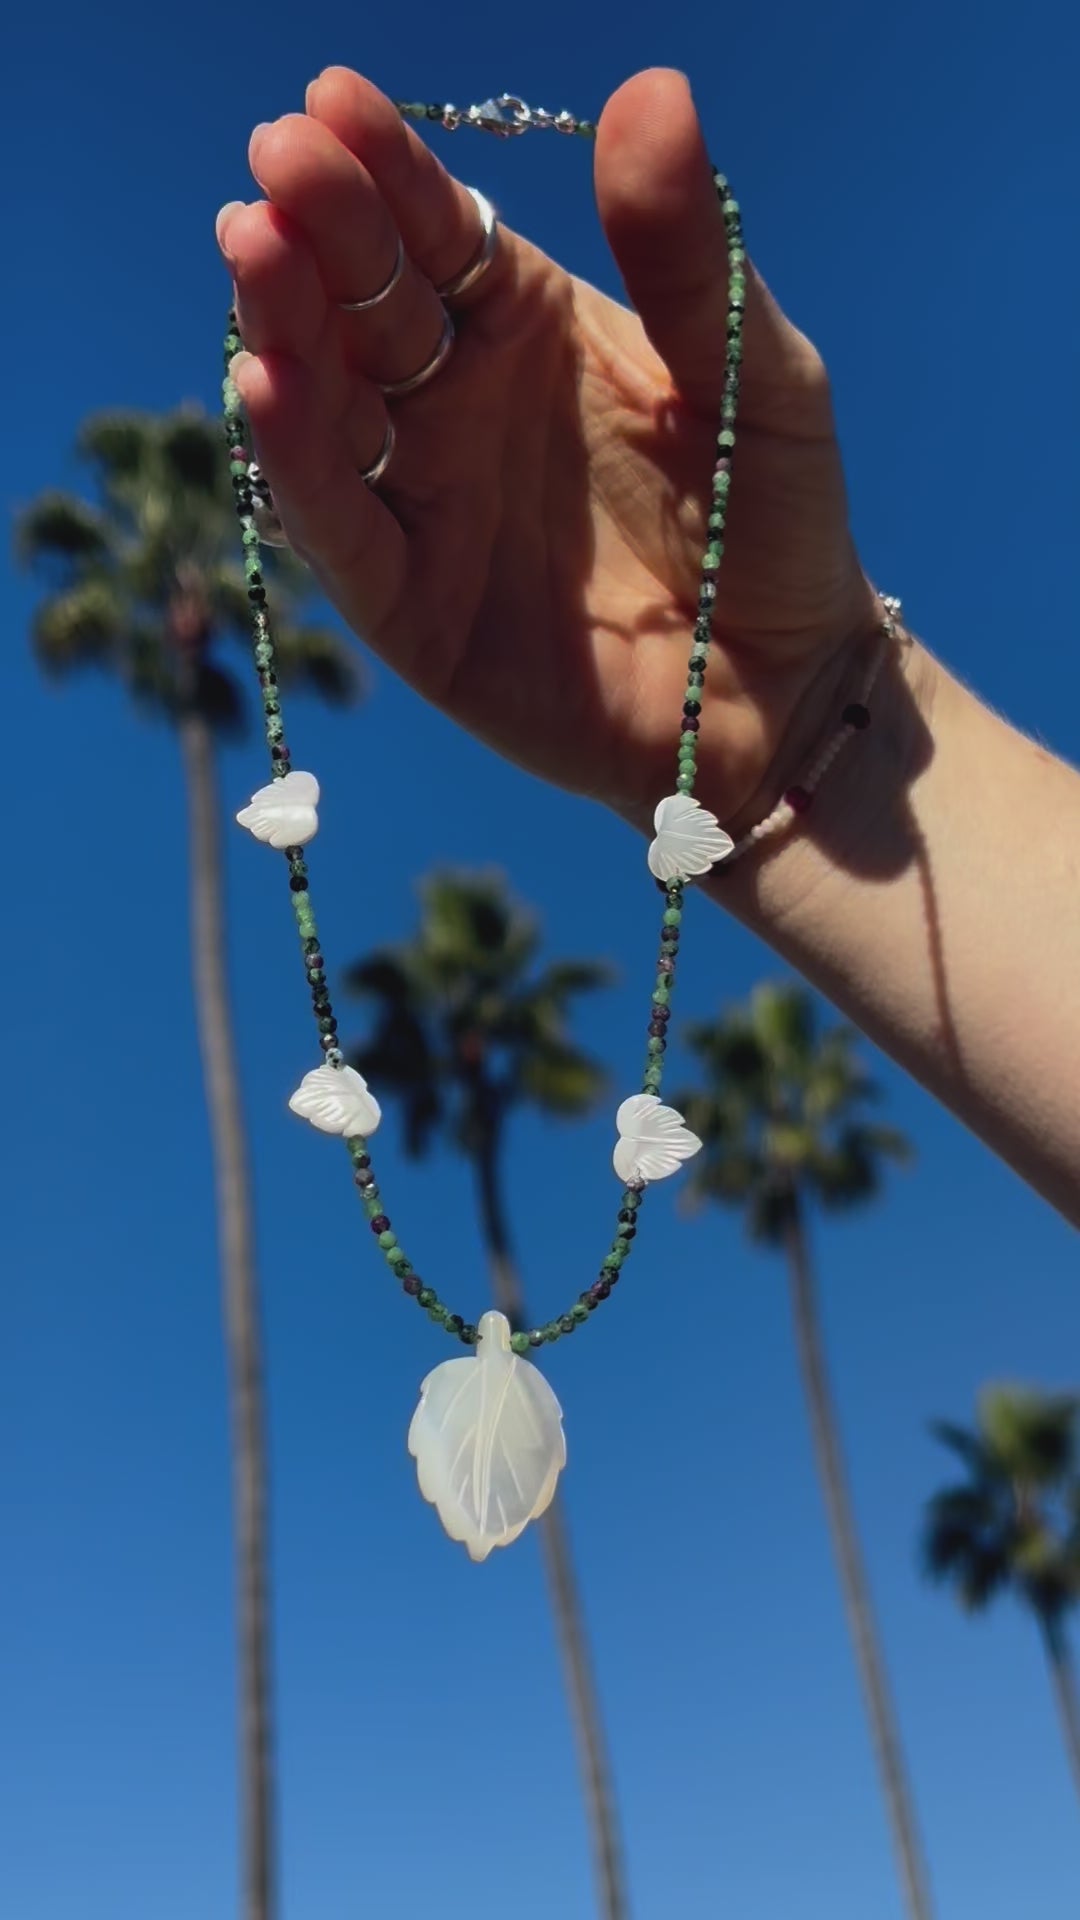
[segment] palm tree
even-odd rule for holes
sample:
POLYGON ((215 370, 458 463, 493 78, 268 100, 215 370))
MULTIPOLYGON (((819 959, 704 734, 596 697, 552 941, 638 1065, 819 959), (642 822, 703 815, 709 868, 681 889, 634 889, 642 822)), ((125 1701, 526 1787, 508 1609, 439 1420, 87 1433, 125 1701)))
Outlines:
POLYGON ((1066 1634, 1066 1618, 1080 1598, 1080 1398, 1007 1386, 992 1386, 980 1395, 974 1431, 940 1421, 931 1430, 959 1460, 967 1476, 934 1495, 926 1506, 922 1537, 922 1560, 928 1578, 950 1585, 967 1611, 980 1611, 1004 1590, 1011 1590, 1034 1615, 1047 1659, 1073 1781, 1080 1796, 1080 1710, 1075 1669, 1066 1634))
POLYGON ((814 1452, 853 1645, 908 1910, 913 1920, 932 1920, 931 1894, 893 1705, 858 1536, 822 1342, 809 1231, 810 1206, 839 1211, 873 1199, 880 1189, 882 1164, 908 1158, 908 1144, 897 1131, 869 1122, 863 1111, 879 1092, 857 1056, 855 1033, 841 1025, 819 1032, 813 999, 801 986, 764 984, 755 989, 747 1003, 690 1030, 686 1038, 704 1073, 704 1089, 677 1096, 674 1103, 705 1144, 692 1166, 687 1192, 689 1202, 709 1200, 740 1208, 750 1239, 785 1255, 799 1363, 807 1402, 814 1452))
MULTIPOLYGON (((526 1105, 558 1118, 574 1118, 591 1109, 604 1083, 597 1064, 573 1044, 567 1033, 568 1004, 576 994, 596 988, 608 978, 606 969, 591 962, 556 962, 536 971, 538 935, 534 920, 513 903, 498 877, 437 873, 422 883, 420 928, 411 942, 394 950, 381 950, 352 967, 345 982, 351 991, 374 1000, 377 1010, 371 1039, 352 1056, 361 1073, 400 1101, 407 1152, 423 1156, 440 1135, 470 1162, 497 1306, 517 1329, 527 1324, 524 1294, 513 1251, 504 1195, 504 1155, 511 1116, 526 1105)), ((558 1498, 538 1525, 580 1758, 603 1920, 626 1920, 628 1907, 610 1768, 564 1516, 558 1498)))
MULTIPOLYGON (((213 1150, 230 1399, 236 1551, 245 1914, 248 1920, 274 1920, 276 1856, 267 1575, 267 1495, 262 1374, 250 1184, 227 981, 215 741, 242 729, 245 705, 237 680, 217 656, 219 640, 249 640, 249 603, 221 431, 199 410, 185 407, 165 416, 111 413, 86 422, 76 444, 90 471, 92 498, 51 491, 31 504, 19 521, 16 547, 46 587, 33 622, 33 645, 46 673, 57 678, 90 666, 120 678, 139 707, 166 717, 177 729, 187 793, 192 957, 196 1010, 213 1150)), ((347 654, 334 633, 299 622, 301 570, 282 555, 274 567, 280 674, 335 701, 350 697, 356 681, 347 654)))

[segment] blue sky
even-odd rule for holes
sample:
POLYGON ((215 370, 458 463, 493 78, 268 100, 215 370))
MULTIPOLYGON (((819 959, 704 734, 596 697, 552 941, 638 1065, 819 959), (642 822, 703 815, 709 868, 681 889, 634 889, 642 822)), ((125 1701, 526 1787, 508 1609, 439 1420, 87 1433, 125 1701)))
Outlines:
MULTIPOLYGON (((332 60, 360 64, 393 93, 466 102, 503 87, 588 114, 636 67, 671 63, 691 73, 714 156, 736 182, 752 247, 774 289, 831 362, 861 548, 932 646, 995 705, 1071 759, 1080 757, 1080 663, 1073 577, 1077 504, 1075 12, 1040 1, 1016 10, 780 3, 727 18, 701 7, 418 8, 365 17, 341 5, 85 9, 60 1, 9 26, 6 488, 9 506, 75 474, 67 449, 86 410, 214 398, 224 286, 211 238, 216 207, 249 192, 244 157, 249 126, 300 103, 307 79, 332 60)), ((8 1081, 0 1345, 0 1805, 0 1910, 8 1920, 224 1920, 235 1908, 233 1701, 227 1453, 209 1168, 188 981, 181 794, 174 745, 100 683, 44 690, 27 655, 28 584, 8 577, 6 783, 22 833, 9 833, 2 1004, 8 1081)), ((449 1349, 394 1293, 364 1236, 341 1156, 284 1110, 311 1046, 279 872, 239 831, 229 842, 233 975, 256 1175, 271 1399, 286 1919, 587 1920, 593 1907, 572 1751, 533 1539, 474 1569, 418 1499, 403 1441, 420 1375, 449 1349)), ((551 1360, 571 1444, 566 1491, 617 1768, 636 1920, 899 1920, 900 1908, 809 1457, 780 1271, 721 1217, 685 1223, 659 1193, 617 1306, 551 1360)), ((920 1151, 879 1212, 819 1235, 828 1343, 870 1562, 943 1920, 1072 1914, 1080 1881, 1080 1830, 1033 1632, 1011 1610, 973 1627, 918 1582, 912 1548, 919 1507, 941 1470, 924 1423, 935 1412, 963 1418, 988 1375, 1073 1383, 1080 1351, 1080 1284, 1073 1234, 920 1092, 883 1065, 892 1111, 920 1151)), ((290 731, 327 795, 317 866, 325 946, 340 961, 412 925, 414 878, 434 861, 501 865, 542 914, 552 950, 611 956, 622 976, 581 1028, 621 1085, 633 1071, 656 912, 639 845, 606 816, 540 788, 476 748, 375 668, 367 709, 343 720, 300 709, 290 731), (408 728, 415 787, 357 842, 349 811, 389 787, 408 728)), ((511 1192, 529 1293, 542 1313, 577 1293, 610 1222, 608 1115, 569 1134, 521 1124, 511 1192)), ((515 223, 595 283, 616 290, 591 209, 587 153, 553 139, 498 147, 462 133, 448 153, 515 223)), ((474 1314, 485 1300, 482 1259, 461 1167, 404 1165, 391 1121, 381 1151, 384 1186, 448 1299, 474 1314)), ((679 1011, 698 1017, 775 969, 764 949, 701 902, 687 932, 679 1011)), ((262 778, 256 742, 223 760, 230 809, 262 778)))

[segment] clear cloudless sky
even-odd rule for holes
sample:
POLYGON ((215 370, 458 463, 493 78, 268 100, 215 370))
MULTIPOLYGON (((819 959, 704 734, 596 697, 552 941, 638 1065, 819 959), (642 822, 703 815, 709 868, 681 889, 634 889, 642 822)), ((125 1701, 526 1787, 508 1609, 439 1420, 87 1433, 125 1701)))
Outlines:
MULTIPOLYGON (((46 485, 78 482, 69 445, 89 409, 215 400, 225 285, 211 237, 217 206, 253 194, 244 159, 250 126, 302 103, 304 83, 329 62, 358 64, 394 94, 467 103, 502 87, 589 115, 637 67, 673 64, 690 73, 714 157, 732 174, 762 270, 831 363, 862 553, 929 642, 991 702, 1071 759, 1080 756, 1080 661, 1076 609, 1077 18, 1069 6, 776 4, 738 9, 549 0, 545 8, 282 6, 83 6, 20 7, 6 31, 4 494, 11 509, 46 485)), ((231 1920, 236 1870, 228 1451, 209 1161, 189 986, 181 787, 174 744, 103 682, 46 690, 28 655, 31 586, 5 581, 7 852, 1 997, 5 1070, 0 1390, 0 1907, 3 1920, 231 1920)), ((285 1920, 588 1920, 594 1909, 571 1739, 533 1537, 475 1569, 419 1499, 403 1440, 421 1374, 451 1350, 397 1295, 366 1241, 341 1156, 284 1108, 312 1050, 280 871, 239 831, 228 838, 232 973, 255 1172, 271 1405, 285 1920)), ((901 1920, 889 1845, 812 1470, 780 1268, 720 1216, 685 1222, 659 1191, 618 1302, 549 1364, 569 1428, 566 1492, 617 1770, 636 1920, 901 1920)), ((1074 1235, 933 1103, 882 1062, 891 1113, 920 1149, 879 1210, 818 1234, 826 1329, 853 1482, 943 1920, 1065 1920, 1080 1899, 1080 1829, 1034 1632, 1010 1607, 974 1626, 919 1582, 913 1549, 920 1504, 943 1472, 926 1419, 968 1416, 980 1383, 1004 1374, 1062 1387, 1080 1376, 1080 1267, 1074 1235)), ((621 975, 579 1028, 624 1088, 635 1072, 657 910, 639 844, 613 820, 498 763, 374 667, 366 708, 349 717, 293 712, 296 753, 322 780, 326 806, 315 866, 326 949, 337 963, 412 927, 416 876, 438 861, 501 866, 541 914, 552 952, 611 956, 621 975)), ((511 1166, 514 1216, 531 1299, 548 1314, 586 1283, 611 1222, 610 1114, 568 1132, 522 1121, 511 1166)), ((608 291, 619 291, 592 209, 588 151, 553 137, 506 146, 464 132, 439 147, 536 241, 608 291)), ((461 1166, 406 1164, 392 1117, 379 1144, 389 1200, 446 1298, 475 1314, 486 1298, 483 1261, 461 1166)), ((679 1012, 703 1016, 777 966, 757 942, 700 902, 690 915, 679 1012)), ((234 809, 264 776, 257 740, 224 755, 224 797, 234 809)))

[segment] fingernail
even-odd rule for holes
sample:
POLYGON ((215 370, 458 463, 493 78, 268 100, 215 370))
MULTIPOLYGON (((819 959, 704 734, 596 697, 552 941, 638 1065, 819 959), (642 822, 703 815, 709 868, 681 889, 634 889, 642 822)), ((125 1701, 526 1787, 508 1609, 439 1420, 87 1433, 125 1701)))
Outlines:
POLYGON ((253 364, 255 356, 244 349, 232 356, 228 366, 228 375, 235 385, 240 385, 239 376, 249 364, 253 364))
POLYGON ((227 253, 227 229, 233 215, 244 207, 245 202, 239 200, 235 200, 222 206, 216 216, 215 221, 215 233, 218 244, 222 251, 227 253))

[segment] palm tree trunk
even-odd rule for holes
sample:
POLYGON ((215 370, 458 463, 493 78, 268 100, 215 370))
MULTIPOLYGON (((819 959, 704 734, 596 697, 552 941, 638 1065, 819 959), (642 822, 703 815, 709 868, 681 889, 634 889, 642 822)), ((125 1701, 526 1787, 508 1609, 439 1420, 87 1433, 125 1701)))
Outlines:
MULTIPOLYGON (((629 1920, 629 1907, 610 1757, 607 1748, 566 1521, 558 1494, 538 1525, 553 1617, 557 1632, 583 1782, 602 1920, 629 1920)), ((516 1330, 527 1324, 523 1287, 512 1256, 499 1175, 498 1145, 494 1131, 476 1156, 479 1208, 488 1251, 495 1302, 516 1330)))
POLYGON ((1062 1622, 1044 1617, 1040 1623, 1065 1745, 1075 1788, 1080 1797, 1080 1700, 1078 1696, 1075 1670, 1062 1622))
POLYGON ((237 1601, 241 1795, 243 1808, 243 1914, 246 1920, 274 1920, 276 1905, 275 1813, 268 1608, 267 1483, 260 1332, 258 1320, 252 1204, 227 982, 219 817, 213 744, 208 725, 197 713, 188 712, 181 720, 179 731, 187 786, 189 817, 191 942, 197 1019, 213 1153, 230 1404, 237 1601))
POLYGON ((805 1224, 797 1202, 784 1238, 799 1361, 806 1395, 815 1456, 882 1787, 884 1792, 907 1910, 912 1920, 932 1920, 933 1911, 928 1874, 923 1854, 869 1589, 858 1540, 818 1322, 816 1291, 805 1224))

